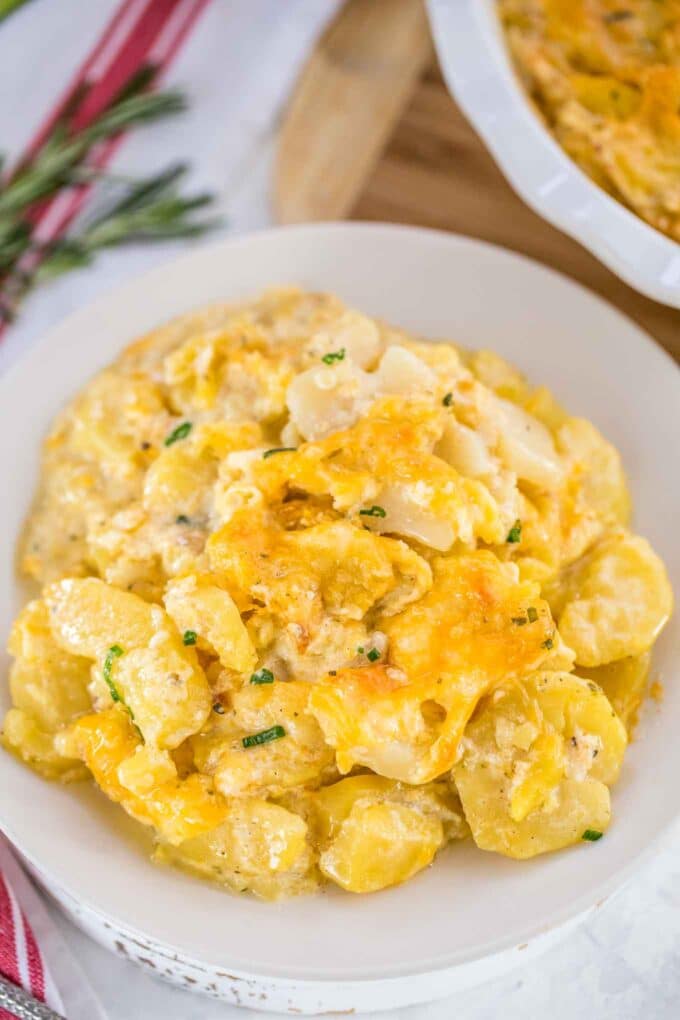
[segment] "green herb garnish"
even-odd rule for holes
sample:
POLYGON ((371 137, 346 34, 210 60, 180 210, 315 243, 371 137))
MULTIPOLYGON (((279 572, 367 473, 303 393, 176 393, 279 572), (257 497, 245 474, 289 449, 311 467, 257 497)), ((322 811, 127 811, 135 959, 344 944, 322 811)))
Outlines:
POLYGON ((175 523, 178 525, 188 525, 191 523, 190 519, 187 515, 181 514, 175 518, 175 523))
POLYGON ((106 655, 103 668, 103 677, 108 687, 114 702, 124 702, 112 678, 112 668, 115 660, 124 654, 124 650, 118 645, 112 645, 109 649, 106 655))
POLYGON ((192 630, 186 630, 183 635, 183 644, 186 646, 192 646, 196 644, 197 640, 197 633, 192 630))
POLYGON ((450 392, 443 397, 442 404, 447 407, 451 406, 453 403, 453 394, 450 392))
POLYGON ((549 650, 553 648, 554 643, 552 637, 549 637, 543 642, 541 647, 542 647, 549 650))
POLYGON ((168 447, 174 444, 174 443, 187 437, 191 431, 193 423, 186 421, 176 427, 164 440, 164 445, 168 447))
POLYGON ((269 684, 274 682, 274 675, 268 668, 262 668, 252 674, 249 682, 252 684, 269 684))
MULTIPOLYGON (((135 717, 132 710, 123 699, 112 677, 112 669, 114 661, 124 654, 124 650, 118 645, 113 645, 109 649, 106 655, 103 667, 103 676, 111 695, 113 703, 120 703, 126 710, 134 724, 135 717)), ((139 735, 143 741, 143 737, 139 727, 135 726, 139 735)))
MULTIPOLYGON (((126 80, 108 105, 85 128, 76 125, 90 90, 78 89, 37 151, 0 179, 0 319, 12 321, 28 291, 48 278, 91 264, 100 250, 133 242, 167 240, 171 238, 198 236, 218 222, 195 218, 194 213, 212 200, 210 194, 181 195, 177 184, 189 168, 184 164, 174 164, 141 180, 108 173, 95 165, 90 157, 97 144, 120 136, 120 132, 183 112, 187 108, 184 96, 176 91, 156 92, 149 89, 157 74, 158 66, 147 63, 126 80), (33 215, 36 204, 74 187, 95 186, 104 181, 94 213, 84 220, 81 229, 47 242, 40 238, 33 215), (31 256, 29 267, 23 256, 31 256)), ((26 0, 0 0, 1 19, 26 0)))
POLYGON ((377 648, 372 648, 367 654, 367 658, 370 662, 374 662, 380 659, 381 655, 377 648))
POLYGON ((344 360, 346 352, 346 348, 342 348, 335 352, 330 352, 324 355, 321 359, 323 363, 330 365, 336 362, 340 362, 344 360))
POLYGON ((264 744, 281 738, 285 736, 285 731, 283 727, 278 724, 267 729, 243 738, 242 747, 247 748, 264 744))
POLYGON ((521 535, 522 525, 520 520, 518 519, 510 530, 507 537, 506 542, 512 544, 519 543, 521 539, 521 535))
POLYGON ((286 452, 293 452, 298 448, 292 447, 280 447, 278 448, 273 448, 268 450, 263 453, 263 459, 266 459, 276 454, 286 452))
POLYGON ((375 517, 380 518, 386 518, 386 512, 384 508, 378 505, 374 505, 369 508, 359 510, 359 515, 375 517))
POLYGON ((0 21, 3 21, 13 13, 25 4, 29 0, 3 0, 0 3, 0 21))
POLYGON ((538 618, 538 613, 535 607, 528 607, 527 612, 527 616, 530 623, 536 622, 538 618))
POLYGON ((582 840, 586 841, 595 842, 602 838, 603 834, 601 831, 590 829, 586 829, 582 835, 582 840))
POLYGON ((365 650, 363 646, 357 646, 357 653, 361 655, 363 655, 365 650))
POLYGON ((518 626, 526 625, 530 621, 525 617, 514 617, 510 619, 512 623, 518 626))

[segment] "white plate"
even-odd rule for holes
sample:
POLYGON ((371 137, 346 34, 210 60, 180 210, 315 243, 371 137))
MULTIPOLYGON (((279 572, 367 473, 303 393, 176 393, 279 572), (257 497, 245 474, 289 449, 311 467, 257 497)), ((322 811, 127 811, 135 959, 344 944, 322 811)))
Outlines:
POLYGON ((445 79, 458 104, 474 126, 512 186, 537 213, 582 244, 629 285, 656 300, 680 308, 680 245, 651 227, 597 186, 570 158, 547 131, 532 108, 510 62, 496 11, 496 0, 427 0, 434 38, 445 79))
MULTIPOLYGON (((680 654, 680 630, 674 621, 660 640, 656 661, 668 687, 662 710, 649 712, 614 793, 615 822, 603 841, 521 864, 462 845, 443 852, 433 867, 403 887, 361 898, 337 892, 272 905, 232 896, 174 871, 154 867, 139 850, 132 823, 92 789, 49 785, 0 751, 0 824, 63 903, 94 936, 176 979, 258 1008, 307 1010, 383 1008, 427 999, 528 957, 523 947, 588 910, 620 884, 680 810, 680 685, 673 682, 680 654)), ((269 284, 289 282, 330 290, 365 311, 427 335, 495 349, 551 388, 569 408, 592 419, 622 450, 636 500, 636 524, 662 555, 680 592, 680 477, 674 445, 680 433, 680 375, 671 360, 628 320, 574 283, 517 255, 477 242, 426 230, 357 224, 297 227, 224 241, 199 250, 124 287, 64 321, 0 383, 0 476, 6 481, 0 507, 0 633, 4 638, 20 596, 14 574, 13 547, 34 488, 39 442, 56 410, 136 334, 184 310, 214 300, 247 298, 269 284)), ((0 683, 0 711, 7 707, 8 693, 0 683)))

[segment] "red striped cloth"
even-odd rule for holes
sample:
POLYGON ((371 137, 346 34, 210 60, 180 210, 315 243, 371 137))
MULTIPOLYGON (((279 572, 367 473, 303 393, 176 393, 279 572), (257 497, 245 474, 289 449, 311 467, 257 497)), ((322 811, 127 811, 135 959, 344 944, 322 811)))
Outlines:
MULTIPOLYGON (((45 1001, 45 967, 31 927, 24 912, 20 908, 15 892, 5 875, 0 872, 0 972, 16 984, 22 986, 41 1001, 45 1001)), ((5 1020, 12 1015, 0 1008, 0 1019, 5 1020)))
MULTIPOLYGON (((149 63, 157 68, 156 81, 165 71, 209 0, 123 0, 93 48, 56 104, 47 114, 20 162, 33 156, 49 135, 60 116, 78 94, 84 95, 73 127, 83 128, 95 119, 136 71, 149 63)), ((0 973, 58 1012, 65 1015, 64 999, 56 987, 60 979, 71 985, 78 981, 79 987, 69 991, 82 1020, 95 1020, 104 1015, 81 975, 73 977, 77 971, 46 912, 0 836, 0 973), (41 937, 52 946, 58 946, 57 958, 62 972, 53 975, 47 965, 41 937)), ((64 233, 89 197, 91 188, 83 186, 68 190, 37 206, 32 215, 36 238, 42 242, 54 240, 64 233)), ((90 161, 99 168, 107 166, 122 140, 121 136, 100 145, 90 161)), ((32 269, 34 256, 29 256, 20 264, 21 269, 32 269)), ((14 1020, 14 1016, 0 1007, 0 1020, 14 1020)), ((4 329, 0 324, 0 339, 4 329)))
MULTIPOLYGON (((24 989, 34 997, 70 1020, 104 1020, 104 1013, 89 984, 67 947, 36 892, 12 854, 8 843, 0 833, 0 975, 24 989), (60 966, 64 995, 59 990, 50 966, 50 959, 60 966), (68 1010, 68 1003, 73 1003, 74 1011, 68 1010)), ((15 1015, 0 1007, 0 1020, 15 1020, 15 1015)))
MULTIPOLYGON (((14 855, 7 840, 0 833, 0 975, 23 988, 35 998, 46 1003, 53 1011, 69 1020, 106 1020, 105 1013, 86 976, 52 919, 35 887, 31 884, 14 855)), ((0 1007, 0 1020, 15 1020, 15 1015, 0 1007)))
MULTIPOLYGON (((29 144, 19 164, 32 157, 48 137, 59 119, 80 93, 84 96, 73 121, 73 127, 81 130, 96 119, 131 77, 142 67, 150 64, 157 68, 154 81, 158 81, 170 64, 198 18, 210 0, 122 0, 99 39, 55 105, 48 113, 29 144)), ((62 236, 83 207, 91 192, 91 186, 83 185, 60 192, 52 198, 37 205, 31 216, 36 241, 46 244, 62 236)), ((99 170, 109 164, 123 139, 123 134, 99 144, 88 161, 99 170)), ((29 272, 34 269, 39 257, 29 252, 19 263, 18 272, 29 272)), ((0 322, 0 342, 7 327, 7 322, 0 322)))

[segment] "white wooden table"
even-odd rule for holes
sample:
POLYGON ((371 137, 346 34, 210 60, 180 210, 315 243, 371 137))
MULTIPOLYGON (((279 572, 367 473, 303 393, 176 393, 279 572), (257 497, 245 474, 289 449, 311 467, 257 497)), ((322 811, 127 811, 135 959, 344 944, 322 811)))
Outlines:
MULTIPOLYGON (((595 917, 537 960, 499 980, 438 1003, 380 1014, 386 1020, 497 1020, 573 1020, 578 1017, 588 1020, 678 1020, 680 997, 680 827, 664 849, 612 899, 602 905, 595 917)), ((178 990, 151 977, 137 967, 102 950, 59 916, 58 922, 100 996, 112 1020, 242 1020, 272 1014, 256 1014, 178 990)))

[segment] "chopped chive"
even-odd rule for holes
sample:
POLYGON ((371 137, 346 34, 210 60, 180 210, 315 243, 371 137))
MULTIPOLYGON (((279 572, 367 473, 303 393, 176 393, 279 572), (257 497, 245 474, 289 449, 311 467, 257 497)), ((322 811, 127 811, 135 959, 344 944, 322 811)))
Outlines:
POLYGON ((276 454, 286 452, 293 452, 298 448, 292 447, 281 447, 279 448, 272 448, 268 450, 263 453, 263 459, 266 459, 276 454))
POLYGON ((330 365, 335 362, 339 362, 344 360, 346 352, 346 348, 342 348, 335 352, 330 352, 324 355, 321 359, 323 363, 330 365))
POLYGON ((173 445, 174 443, 187 437, 191 431, 192 427, 192 422, 186 421, 178 425, 165 439, 163 444, 167 447, 173 445))
POLYGON ((601 831, 590 829, 586 829, 582 835, 582 840, 586 841, 595 842, 602 838, 603 834, 601 831))
MULTIPOLYGON (((120 703, 127 711, 134 724, 135 718, 134 713, 124 700, 119 691, 112 677, 112 669, 114 661, 124 654, 124 650, 118 645, 113 645, 109 649, 105 658, 103 669, 103 676, 111 695, 113 703, 120 703)), ((135 726, 140 737, 144 739, 139 727, 135 726)))
POLYGON ((542 644, 542 647, 549 650, 553 648, 554 643, 552 637, 548 637, 542 644))
POLYGON ((122 702, 123 700, 112 678, 112 669, 115 659, 123 655, 125 651, 118 645, 112 645, 109 649, 106 655, 103 668, 103 677, 110 691, 113 702, 122 702))
POLYGON ((187 515, 181 514, 175 518, 175 523, 178 525, 187 525, 191 524, 190 519, 187 515))
POLYGON ((538 613, 535 607, 528 607, 527 612, 528 621, 532 623, 537 621, 538 617, 538 613))
POLYGON ((361 655, 365 654, 364 653, 364 647, 362 646, 357 646, 357 653, 361 655))
POLYGON ((508 534, 506 542, 511 544, 520 543, 522 526, 521 522, 518 518, 508 534))
POLYGON ((249 682, 252 684, 270 684, 274 682, 274 675, 268 668, 262 668, 252 674, 249 682))
POLYGON ((374 662, 380 659, 381 655, 378 649, 374 647, 368 652, 366 657, 370 662, 374 662))
POLYGON ((510 619, 512 623, 518 626, 526 625, 530 621, 525 617, 514 617, 510 619))
POLYGON ((191 646, 196 644, 197 640, 197 633, 192 630, 186 630, 183 635, 183 644, 186 646, 191 646))
POLYGON ((450 392, 443 397, 442 404, 447 407, 451 406, 453 403, 453 394, 450 392))
POLYGON ((283 727, 278 724, 267 729, 243 738, 242 747, 247 748, 264 744, 281 738, 285 736, 285 731, 283 727))
POLYGON ((225 710, 223 705, 219 702, 215 702, 213 705, 213 711, 218 714, 225 714, 225 710))
POLYGON ((359 515, 368 516, 382 518, 386 518, 386 512, 384 508, 378 505, 374 505, 369 508, 359 510, 359 515))

